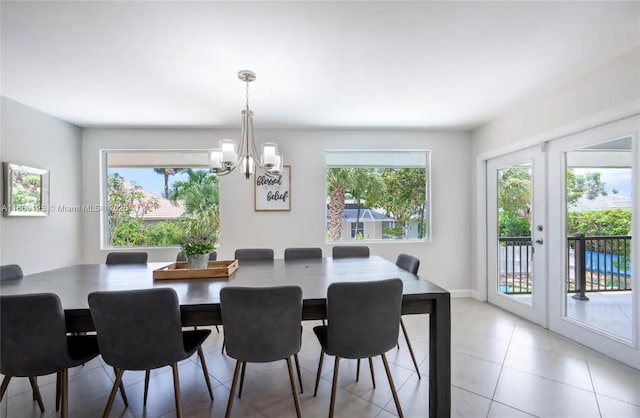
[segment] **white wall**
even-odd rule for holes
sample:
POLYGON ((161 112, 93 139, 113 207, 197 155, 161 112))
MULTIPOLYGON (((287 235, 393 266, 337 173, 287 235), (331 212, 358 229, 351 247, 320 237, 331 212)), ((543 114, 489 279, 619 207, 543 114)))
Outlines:
MULTIPOLYGON (((256 126, 258 142, 269 140, 277 142, 285 157, 285 164, 291 165, 291 212, 254 212, 253 183, 234 173, 221 179, 221 237, 218 259, 231 259, 236 248, 245 247, 269 247, 275 249, 276 257, 281 258, 285 247, 294 246, 321 246, 329 256, 331 245, 326 244, 325 215, 325 173, 324 150, 329 149, 371 149, 375 148, 428 149, 432 150, 432 241, 421 243, 382 243, 370 244, 372 253, 394 261, 398 253, 405 252, 418 256, 422 262, 419 274, 451 290, 464 290, 469 288, 469 244, 471 195, 470 183, 471 167, 469 136, 463 132, 435 132, 386 130, 370 131, 276 130, 262 131, 256 126)), ((206 149, 215 146, 219 138, 238 138, 240 130, 152 129, 85 129, 83 133, 83 193, 85 204, 100 204, 100 176, 99 161, 101 149, 206 149)), ((84 262, 103 262, 108 250, 100 250, 100 214, 84 213, 84 262)), ((150 261, 169 261, 174 259, 178 249, 149 249, 150 261)))
MULTIPOLYGON (((60 205, 78 205, 81 200, 81 130, 77 127, 7 98, 1 97, 1 134, 0 161, 11 162, 50 170, 50 204, 55 206, 60 205)), ((0 264, 20 264, 25 274, 35 273, 82 262, 82 218, 80 213, 73 213, 52 211, 48 217, 0 217, 0 264)))
POLYGON ((472 144, 472 157, 475 167, 472 174, 473 206, 474 218, 472 224, 472 261, 470 267, 476 277, 472 278, 472 286, 476 291, 475 298, 486 299, 486 273, 483 230, 486 224, 486 206, 484 161, 513 151, 556 139, 636 114, 640 113, 640 48, 635 48, 589 73, 569 79, 564 82, 541 91, 489 123, 471 132, 472 144))

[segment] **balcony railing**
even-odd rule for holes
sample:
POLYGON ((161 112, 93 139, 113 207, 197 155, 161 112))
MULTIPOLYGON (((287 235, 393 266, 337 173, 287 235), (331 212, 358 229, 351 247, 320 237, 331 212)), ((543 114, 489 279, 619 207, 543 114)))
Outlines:
MULTIPOLYGON (((631 260, 630 256, 631 236, 592 236, 577 235, 567 238, 567 289, 569 293, 576 293, 576 299, 586 299, 585 292, 602 292, 625 291, 631 290, 631 260)), ((532 286, 532 273, 533 249, 530 237, 500 237, 499 242, 499 262, 500 292, 506 294, 531 294, 532 286)))

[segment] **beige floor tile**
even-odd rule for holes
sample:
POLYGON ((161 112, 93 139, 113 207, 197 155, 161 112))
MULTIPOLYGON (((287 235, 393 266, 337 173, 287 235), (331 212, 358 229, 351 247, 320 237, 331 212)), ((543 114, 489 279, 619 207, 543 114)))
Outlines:
POLYGON ((452 401, 451 416, 454 418, 475 418, 486 417, 490 406, 491 400, 486 398, 454 386, 451 395, 452 401))
POLYGON ((593 381, 594 388, 597 394, 604 395, 608 397, 640 406, 640 371, 624 365, 616 361, 601 357, 588 360, 589 367, 593 381))
POLYGON ((510 368, 504 367, 501 373, 496 392, 493 399, 501 403, 536 416, 547 417, 579 418, 600 417, 594 393, 510 368))
POLYGON ((476 334, 471 334, 460 331, 454 331, 452 334, 452 351, 468 355, 495 363, 500 364, 504 362, 509 345, 509 341, 484 336, 476 334))
POLYGON ((589 370, 586 361, 547 351, 511 343, 504 365, 509 367, 515 369, 533 374, 583 389, 593 391, 589 370))
POLYGON ((495 390, 500 372, 502 366, 483 360, 463 354, 454 352, 452 358, 452 384, 468 391, 491 399, 495 390))
POLYGON ((598 402, 602 418, 640 418, 640 406, 621 401, 601 395, 597 395, 598 402))
POLYGON ((494 401, 491 404, 489 412, 486 418, 534 418, 535 416, 499 403, 494 401))

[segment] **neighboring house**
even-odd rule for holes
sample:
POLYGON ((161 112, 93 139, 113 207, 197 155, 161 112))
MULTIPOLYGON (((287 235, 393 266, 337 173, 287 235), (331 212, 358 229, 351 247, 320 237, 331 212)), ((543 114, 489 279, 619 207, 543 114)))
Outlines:
MULTIPOLYGON (((137 190, 143 193, 143 200, 156 199, 159 205, 157 209, 153 209, 146 214, 142 218, 145 224, 155 224, 162 221, 169 220, 173 220, 178 218, 185 212, 184 203, 180 201, 176 202, 175 204, 168 199, 140 187, 137 190)), ((132 188, 137 187, 126 181, 125 182, 127 188, 132 188)))
POLYGON ((570 206, 567 210, 575 212, 597 210, 614 209, 632 209, 632 196, 625 196, 610 194, 606 196, 599 196, 594 199, 589 199, 586 197, 581 197, 574 206, 570 206))
MULTIPOLYGON (((396 219, 385 215, 382 210, 360 207, 360 215, 358 219, 358 205, 355 203, 347 203, 344 210, 342 226, 342 230, 347 232, 342 238, 348 240, 356 238, 356 224, 358 232, 363 234, 364 239, 392 239, 393 237, 383 235, 384 228, 393 227, 397 223, 396 219)), ((330 219, 330 214, 329 207, 327 204, 326 220, 328 229, 330 219)))

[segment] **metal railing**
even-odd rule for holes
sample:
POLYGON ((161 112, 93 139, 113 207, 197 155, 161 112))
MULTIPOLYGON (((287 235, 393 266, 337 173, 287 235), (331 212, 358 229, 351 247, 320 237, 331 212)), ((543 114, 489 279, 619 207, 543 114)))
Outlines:
POLYGON ((568 238, 567 247, 568 261, 567 284, 567 292, 575 292, 574 298, 582 300, 588 300, 584 293, 589 292, 599 292, 628 291, 632 289, 631 280, 631 236, 586 236, 582 234, 577 234, 568 238))
MULTIPOLYGON (((575 298, 586 300, 585 292, 603 292, 628 291, 632 289, 631 280, 631 260, 630 256, 631 236, 586 236, 577 234, 567 238, 567 289, 569 293, 576 293, 575 298)), ((499 237, 499 280, 500 292, 506 294, 531 294, 532 288, 532 272, 533 250, 531 237, 499 237)))
POLYGON ((501 293, 510 294, 531 294, 532 288, 532 263, 533 251, 532 242, 530 237, 499 237, 499 269, 500 289, 501 293))

